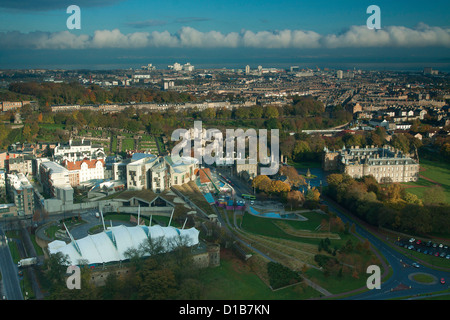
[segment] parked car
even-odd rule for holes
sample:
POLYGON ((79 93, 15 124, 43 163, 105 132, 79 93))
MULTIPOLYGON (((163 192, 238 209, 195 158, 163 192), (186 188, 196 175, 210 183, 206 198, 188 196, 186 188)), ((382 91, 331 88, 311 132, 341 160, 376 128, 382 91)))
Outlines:
POLYGON ((444 253, 443 251, 440 255, 440 257, 444 258, 446 255, 445 251, 444 253))
POLYGON ((450 255, 449 253, 446 257, 446 259, 450 259, 450 255))
POLYGON ((416 244, 420 245, 418 244, 421 244, 421 240, 417 240, 416 243, 416 244))
POLYGON ((408 241, 411 243, 415 241, 415 238, 412 238, 408 241))
POLYGON ((441 278, 440 281, 441 284, 445 284, 445 279, 443 278, 441 278))
POLYGON ((433 255, 437 257, 439 256, 439 252, 437 252, 433 255))

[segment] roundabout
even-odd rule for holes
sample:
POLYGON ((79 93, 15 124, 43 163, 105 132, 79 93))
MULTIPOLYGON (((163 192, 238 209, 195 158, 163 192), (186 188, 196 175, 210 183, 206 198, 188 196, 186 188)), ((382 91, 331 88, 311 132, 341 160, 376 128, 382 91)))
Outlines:
POLYGON ((419 284, 426 285, 434 285, 438 283, 438 277, 437 279, 434 275, 427 273, 418 272, 416 273, 412 273, 408 275, 409 280, 410 280, 419 284))

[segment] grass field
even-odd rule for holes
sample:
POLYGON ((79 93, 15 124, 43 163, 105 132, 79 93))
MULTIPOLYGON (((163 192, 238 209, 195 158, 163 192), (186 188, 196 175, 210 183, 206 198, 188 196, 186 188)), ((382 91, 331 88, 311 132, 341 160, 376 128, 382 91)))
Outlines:
POLYGON ((122 140, 122 150, 123 152, 127 150, 134 150, 135 148, 134 139, 131 139, 127 138, 122 140))
POLYGON ((201 281, 204 286, 205 300, 301 300, 318 297, 321 295, 312 288, 301 283, 297 285, 275 291, 273 291, 252 271, 249 265, 226 253, 222 253, 220 266, 213 268, 208 268, 202 271, 201 281))
MULTIPOLYGON (((309 219, 306 221, 302 221, 284 220, 263 218, 257 217, 248 213, 245 213, 242 220, 242 228, 247 231, 255 234, 288 240, 299 241, 310 244, 318 244, 320 242, 320 238, 316 238, 307 237, 303 238, 286 233, 281 228, 277 226, 276 222, 282 222, 295 230, 306 230, 314 232, 316 228, 320 225, 322 219, 328 220, 328 216, 312 211, 302 213, 300 214, 309 219)), ((337 245, 342 245, 344 237, 341 236, 341 240, 335 240, 337 245)))
POLYGON ((423 199, 424 194, 427 189, 437 183, 441 185, 444 191, 446 203, 450 204, 450 165, 444 162, 439 161, 433 161, 424 159, 420 161, 421 168, 420 175, 426 178, 420 178, 417 182, 413 182, 403 183, 403 185, 408 186, 413 186, 413 188, 408 188, 407 191, 418 196, 421 199, 423 199), (432 181, 426 180, 431 179, 432 181))
POLYGON ((302 169, 315 168, 319 168, 321 167, 321 163, 317 161, 311 161, 305 162, 307 161, 299 162, 295 162, 291 160, 289 160, 288 163, 288 165, 290 165, 297 169, 302 169))
MULTIPOLYGON (((318 245, 322 238, 304 237, 293 232, 286 232, 287 228, 280 228, 276 225, 280 223, 280 219, 270 219, 257 217, 246 213, 243 217, 241 227, 245 232, 245 239, 258 249, 268 253, 273 258, 278 259, 294 270, 298 270, 299 263, 305 263, 316 267, 314 257, 317 253, 328 255, 325 251, 318 251, 318 245)), ((348 273, 344 273, 341 278, 334 276, 327 276, 321 271, 309 266, 305 276, 332 293, 336 294, 358 289, 364 287, 366 279, 360 273, 359 277, 354 277, 348 273)), ((324 219, 324 215, 316 212, 306 212, 304 215, 310 218, 309 222, 295 221, 281 221, 284 225, 289 224, 289 231, 296 230, 307 230, 320 235, 321 233, 314 230, 320 223, 324 219)), ((362 251, 347 254, 343 261, 351 264, 356 263, 372 263, 373 256, 362 251)), ((349 239, 355 245, 360 241, 351 234, 343 233, 338 233, 338 239, 330 238, 330 243, 329 248, 334 249, 338 249, 345 245, 349 239)))

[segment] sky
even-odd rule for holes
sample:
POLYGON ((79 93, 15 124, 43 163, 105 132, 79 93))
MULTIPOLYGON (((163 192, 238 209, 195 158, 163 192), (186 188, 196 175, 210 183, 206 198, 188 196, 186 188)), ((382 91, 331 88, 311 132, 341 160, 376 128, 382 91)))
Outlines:
POLYGON ((211 66, 258 65, 262 63, 294 65, 324 64, 357 64, 401 67, 408 64, 433 66, 450 69, 450 4, 449 0, 418 1, 352 0, 330 1, 319 0, 311 1, 295 0, 260 1, 212 0, 171 0, 167 1, 141 0, 0 0, 0 68, 31 68, 35 67, 90 68, 134 67, 141 64, 163 65, 188 62, 211 66), (372 15, 366 11, 371 4, 380 7, 381 30, 368 29, 366 21, 372 15), (67 7, 73 4, 80 8, 80 29, 68 29, 66 22, 71 17, 72 12, 67 13, 67 7))

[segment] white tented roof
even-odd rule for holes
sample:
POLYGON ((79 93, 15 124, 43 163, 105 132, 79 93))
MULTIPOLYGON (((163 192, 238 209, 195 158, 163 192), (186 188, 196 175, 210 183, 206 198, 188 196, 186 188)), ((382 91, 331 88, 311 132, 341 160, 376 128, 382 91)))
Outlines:
MULTIPOLYGON (((163 227, 156 225, 151 227, 141 226, 127 227, 121 224, 120 226, 110 227, 105 231, 98 234, 88 236, 78 240, 74 240, 67 244, 61 240, 56 240, 48 244, 49 254, 54 254, 60 252, 68 256, 69 264, 75 265, 80 264, 80 260, 85 260, 89 264, 98 264, 126 260, 125 252, 129 249, 139 249, 141 244, 146 240, 149 235, 151 239, 156 239, 161 237, 167 240, 172 239, 178 239, 180 236, 188 239, 189 247, 198 244, 199 231, 195 228, 185 229, 181 230, 173 227, 163 227)), ((166 248, 169 251, 173 248, 166 248)))

